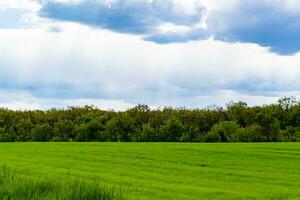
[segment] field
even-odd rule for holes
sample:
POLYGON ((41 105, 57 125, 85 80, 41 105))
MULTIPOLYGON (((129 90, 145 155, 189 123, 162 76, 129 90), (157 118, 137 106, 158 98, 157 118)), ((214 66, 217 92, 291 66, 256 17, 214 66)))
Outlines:
POLYGON ((83 181, 87 183, 99 182, 109 188, 114 188, 118 190, 128 199, 300 199, 300 143, 267 143, 204 144, 174 143, 0 143, 0 164, 12 170, 18 175, 25 177, 56 180, 72 180, 83 181))

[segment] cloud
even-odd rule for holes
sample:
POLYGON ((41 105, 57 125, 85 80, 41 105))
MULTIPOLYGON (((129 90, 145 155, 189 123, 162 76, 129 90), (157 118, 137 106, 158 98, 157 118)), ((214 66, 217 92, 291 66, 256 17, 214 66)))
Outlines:
POLYGON ((3 9, 20 9, 36 11, 40 10, 40 6, 41 7, 38 1, 32 0, 1 0, 0 3, 0 8, 3 9))
POLYGON ((41 7, 39 3, 35 1, 25 0, 1 0, 0 3, 0 28, 5 28, 9 29, 18 28, 31 28, 35 25, 34 24, 33 18, 36 17, 37 13, 41 7))
POLYGON ((300 33, 300 6, 295 4, 296 1, 271 0, 263 0, 241 1, 235 1, 235 5, 229 8, 211 12, 207 19, 208 30, 213 34, 216 40, 220 40, 228 42, 242 42, 255 43, 266 47, 270 47, 270 50, 274 52, 286 55, 294 54, 300 50, 300 39, 298 36, 300 33), (298 8, 298 12, 296 12, 296 8, 298 8), (296 7, 292 7, 293 4, 296 7))
POLYGON ((66 99, 44 98, 38 98, 31 95, 28 91, 18 90, 0 90, 0 98, 1 96, 0 104, 0 108, 7 108, 17 110, 21 109, 22 110, 32 110, 37 109, 41 110, 53 108, 58 108, 65 109, 71 106, 80 106, 91 105, 96 106, 102 109, 107 110, 116 109, 114 110, 122 111, 134 106, 134 105, 125 102, 121 100, 94 99, 78 99, 74 100, 66 99))
POLYGON ((254 105, 273 102, 279 97, 292 95, 300 97, 300 53, 296 53, 299 49, 299 19, 300 7, 297 0, 265 0, 261 1, 221 0, 216 1, 200 0, 159 0, 153 1, 139 0, 45 0, 41 1, 15 0, 2 0, 0 6, 0 107, 38 109, 76 105, 93 104, 105 109, 112 108, 122 110, 138 103, 146 103, 153 107, 169 106, 204 107, 211 104, 223 105, 230 100, 242 100, 254 105), (46 17, 41 20, 37 15, 46 17))
POLYGON ((50 32, 58 33, 63 31, 61 27, 59 26, 50 26, 48 29, 49 33, 50 32))
POLYGON ((109 1, 99 0, 57 1, 53 1, 47 0, 43 5, 39 15, 47 18, 64 21, 69 21, 76 22, 100 28, 122 33, 127 33, 139 35, 146 40, 164 44, 178 42, 185 42, 193 40, 205 40, 213 36, 217 40, 228 42, 235 42, 254 43, 264 47, 269 47, 271 51, 284 55, 289 55, 297 53, 300 49, 300 39, 298 36, 300 32, 300 8, 298 0, 255 0, 251 1, 233 0, 221 1, 195 0, 186 1, 172 0, 119 0, 109 1), (160 28, 165 24, 171 24, 174 28, 166 31, 160 28), (175 27, 186 27, 184 31, 175 27))
MULTIPOLYGON (((268 103, 281 96, 290 95, 298 95, 300 90, 299 74, 300 76, 300 53, 293 56, 282 56, 271 53, 267 49, 254 44, 244 43, 229 43, 212 40, 192 41, 185 43, 160 44, 144 41, 139 36, 115 33, 105 30, 91 28, 72 23, 58 23, 57 26, 61 27, 63 31, 59 32, 50 32, 40 28, 30 29, 0 29, 0 88, 7 91, 21 91, 26 93, 26 98, 6 101, 6 106, 10 102, 16 105, 22 105, 19 103, 38 102, 32 106, 60 105, 64 106, 73 102, 94 102, 98 99, 107 103, 117 101, 118 105, 111 103, 111 107, 123 107, 140 103, 145 103, 154 107, 161 106, 171 106, 204 107, 210 104, 224 104, 228 100, 246 100, 254 103, 268 103)), ((97 105, 101 105, 98 101, 97 105)))
POLYGON ((17 9, 9 9, 1 10, 0 8, 0 28, 17 28, 21 27, 26 28, 24 27, 29 27, 28 24, 24 23, 24 21, 22 21, 23 16, 28 12, 27 10, 17 9))
POLYGON ((109 2, 105 1, 92 0, 88 1, 66 2, 49 1, 44 4, 42 9, 40 15, 44 17, 60 20, 78 22, 80 23, 124 33, 145 34, 152 34, 161 23, 171 23, 177 25, 193 25, 200 22, 203 14, 202 11, 203 7, 199 7, 193 12, 180 8, 178 4, 171 0, 154 0, 150 1, 142 0, 138 1, 134 0, 122 0, 109 2))

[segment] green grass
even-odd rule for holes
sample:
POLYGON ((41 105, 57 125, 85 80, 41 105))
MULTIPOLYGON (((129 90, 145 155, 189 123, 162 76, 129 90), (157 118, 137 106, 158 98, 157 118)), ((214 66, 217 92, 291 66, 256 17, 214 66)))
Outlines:
POLYGON ((71 180, 56 180, 50 177, 36 178, 17 175, 5 166, 4 166, 0 168, 0 199, 3 200, 118 200, 123 199, 121 194, 111 189, 108 189, 102 186, 97 182, 93 182, 79 181, 75 179, 71 180))
POLYGON ((120 189, 127 199, 300 199, 300 143, 281 143, 209 144, 149 143, 0 143, 0 164, 4 164, 23 177, 28 177, 33 179, 40 178, 59 180, 81 180, 87 183, 99 182, 107 187, 120 189))

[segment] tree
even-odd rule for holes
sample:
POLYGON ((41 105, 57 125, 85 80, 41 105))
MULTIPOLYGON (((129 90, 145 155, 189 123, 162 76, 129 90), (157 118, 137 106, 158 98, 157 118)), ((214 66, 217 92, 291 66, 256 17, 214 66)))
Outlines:
POLYGON ((138 104, 138 105, 132 108, 127 111, 128 115, 134 120, 135 124, 136 127, 141 130, 143 125, 147 123, 149 120, 150 115, 149 115, 151 111, 149 106, 148 105, 138 104))
POLYGON ((253 124, 244 128, 240 128, 238 131, 238 141, 243 142, 262 142, 267 141, 267 139, 265 135, 263 134, 263 130, 261 126, 257 124, 253 124))
POLYGON ((245 126, 246 124, 245 115, 245 111, 247 108, 247 103, 240 101, 236 103, 232 102, 229 102, 231 103, 227 104, 228 116, 229 120, 235 121, 242 126, 245 126))
POLYGON ((111 119, 108 123, 106 127, 111 141, 122 141, 126 142, 131 141, 132 136, 136 133, 136 129, 134 125, 134 120, 129 116, 125 114, 121 114, 111 119))
POLYGON ((142 130, 141 132, 137 133, 134 139, 134 141, 145 142, 154 142, 159 141, 159 137, 158 139, 155 129, 150 126, 149 123, 143 125, 142 130))
POLYGON ((161 127, 160 131, 163 141, 174 142, 180 141, 180 139, 182 135, 184 132, 184 127, 182 123, 179 119, 175 117, 170 117, 172 118, 167 119, 164 125, 162 126, 161 127))
POLYGON ((220 135, 218 132, 209 132, 206 137, 205 140, 205 142, 212 142, 210 143, 217 142, 221 142, 222 140, 221 136, 220 135))
POLYGON ((279 106, 283 107, 285 110, 288 110, 297 103, 296 98, 297 97, 291 96, 289 97, 284 97, 279 99, 278 102, 279 106))
POLYGON ((31 139, 31 130, 34 126, 31 121, 31 120, 27 118, 23 118, 19 120, 14 124, 14 127, 16 131, 16 140, 21 142, 22 141, 30 141, 31 139))
POLYGON ((105 116, 98 116, 100 117, 93 118, 76 126, 75 129, 76 137, 76 141, 82 141, 80 142, 86 141, 84 142, 99 141, 106 141, 106 132, 105 128, 106 118, 105 116))
POLYGON ((191 125, 187 125, 189 126, 185 126, 184 131, 180 139, 180 141, 185 142, 195 142, 199 140, 200 132, 199 128, 195 126, 191 125))
POLYGON ((7 132, 6 132, 5 128, 0 128, 0 142, 14 142, 14 135, 7 132))
POLYGON ((210 136, 214 136, 215 137, 219 135, 220 138, 222 142, 237 142, 238 140, 238 129, 240 128, 238 124, 234 121, 221 121, 213 126, 210 131, 209 134, 210 136))
POLYGON ((61 141, 69 141, 70 139, 74 139, 75 135, 73 133, 73 122, 70 120, 60 120, 56 122, 55 121, 53 129, 54 135, 57 141, 58 139, 59 141, 59 137, 61 141))
POLYGON ((280 128, 283 128, 288 125, 288 124, 290 121, 291 114, 290 110, 295 106, 297 102, 295 97, 291 96, 292 97, 284 97, 278 100, 278 104, 281 109, 280 116, 278 118, 281 122, 282 127, 280 128))
POLYGON ((45 142, 50 141, 50 140, 53 136, 53 132, 52 127, 47 123, 43 123, 45 124, 38 125, 33 128, 31 132, 32 136, 32 141, 41 142, 45 142))
POLYGON ((280 126, 280 122, 277 118, 273 116, 269 113, 261 112, 259 112, 256 117, 257 124, 259 124, 262 128, 262 133, 267 139, 267 141, 271 142, 275 142, 279 140, 280 126))
POLYGON ((233 142, 237 141, 248 142, 259 142, 296 141, 300 140, 300 103, 296 103, 295 97, 284 97, 275 104, 249 107, 245 102, 229 103, 225 109, 220 107, 212 107, 204 109, 197 109, 175 108, 169 107, 154 109, 150 109, 149 106, 140 104, 126 111, 118 112, 112 110, 106 111, 100 109, 94 106, 76 107, 70 107, 67 109, 59 109, 24 111, 17 111, 6 109, 0 109, 0 141, 88 141, 121 141, 125 142, 136 141, 143 141, 162 142, 166 141, 175 142, 233 142))

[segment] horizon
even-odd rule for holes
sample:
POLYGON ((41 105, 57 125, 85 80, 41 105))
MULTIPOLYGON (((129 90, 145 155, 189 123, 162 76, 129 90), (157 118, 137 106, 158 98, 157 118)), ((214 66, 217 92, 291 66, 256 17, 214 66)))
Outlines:
POLYGON ((242 101, 231 101, 227 102, 223 105, 219 105, 213 104, 209 105, 205 105, 197 107, 177 106, 179 107, 173 106, 167 106, 169 105, 153 107, 143 103, 138 103, 129 107, 122 109, 116 109, 108 107, 107 108, 98 106, 93 104, 71 105, 66 105, 59 107, 37 108, 17 108, 1 107, 0 105, 0 110, 6 110, 25 112, 39 111, 46 112, 53 110, 59 110, 64 111, 74 109, 72 108, 79 109, 91 108, 94 110, 108 111, 117 112, 126 112, 130 110, 131 109, 141 106, 145 106, 151 111, 161 110, 168 109, 181 110, 181 109, 193 111, 191 110, 217 110, 221 109, 225 110, 228 109, 228 106, 243 103, 247 108, 262 107, 276 105, 280 105, 282 106, 280 101, 284 101, 289 102, 290 106, 294 106, 298 104, 300 104, 300 100, 296 99, 296 97, 292 96, 289 97, 282 97, 278 99, 274 102, 272 102, 268 104, 250 105, 246 102, 242 101))

